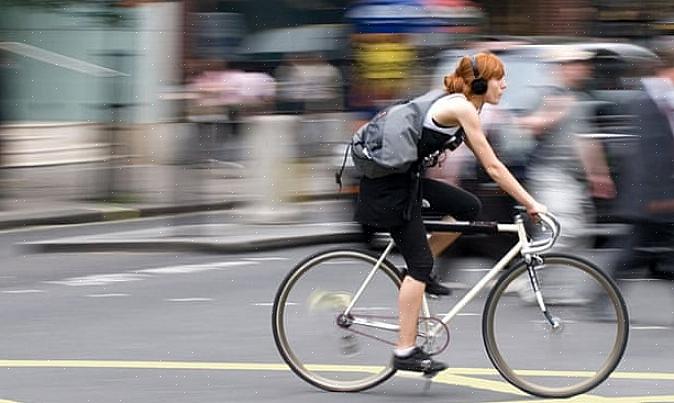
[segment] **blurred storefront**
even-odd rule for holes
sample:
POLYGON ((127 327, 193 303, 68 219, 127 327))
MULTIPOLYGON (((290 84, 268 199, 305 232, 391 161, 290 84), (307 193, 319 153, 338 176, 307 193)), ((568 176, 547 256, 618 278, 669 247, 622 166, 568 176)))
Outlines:
MULTIPOLYGON (((317 1, 295 0, 268 0, 264 1, 236 0, 185 0, 184 5, 186 26, 190 28, 185 31, 185 51, 184 56, 189 67, 195 60, 216 59, 222 62, 237 62, 244 63, 250 55, 271 54, 278 60, 282 59, 283 48, 294 46, 300 47, 313 40, 312 45, 324 38, 323 32, 316 40, 310 36, 322 30, 310 32, 306 30, 297 31, 298 27, 321 26, 341 24, 348 0, 325 0, 317 1), (295 46, 287 40, 302 41, 295 46), (278 35, 281 30, 285 31, 285 43, 282 35, 278 35)), ((266 69, 273 70, 274 66, 270 65, 266 69)), ((260 58, 254 58, 253 62, 259 62, 260 58)), ((256 69, 261 66, 248 66, 256 69)))
POLYGON ((353 70, 351 76, 350 105, 354 108, 370 114, 394 100, 411 96, 427 87, 425 81, 428 65, 427 60, 439 49, 455 45, 469 34, 477 32, 482 18, 479 8, 469 1, 453 0, 363 0, 354 2, 346 14, 347 20, 352 25, 351 46, 351 57, 353 61, 353 70))
POLYGON ((596 2, 597 11, 593 34, 595 36, 602 36, 621 37, 636 41, 647 40, 655 36, 661 35, 657 22, 663 18, 674 17, 674 2, 665 0, 646 0, 638 2, 622 0, 601 0, 596 2))
POLYGON ((523 35, 617 37, 638 40, 658 35, 657 21, 674 16, 674 3, 668 0, 646 0, 638 2, 627 0, 551 0, 543 2, 535 0, 481 0, 480 3, 484 8, 489 20, 485 28, 486 33, 497 35, 523 35))
POLYGON ((7 119, 11 121, 40 122, 100 122, 109 120, 106 104, 128 105, 124 112, 124 122, 147 123, 160 121, 171 113, 158 99, 165 86, 175 83, 180 77, 180 40, 182 29, 180 21, 181 6, 179 2, 138 1, 127 5, 139 7, 107 7, 96 4, 77 5, 62 9, 19 7, 6 7, 0 15, 0 27, 6 47, 13 50, 6 55, 15 66, 5 97, 11 100, 7 106, 7 119), (106 68, 117 73, 104 75, 106 68))

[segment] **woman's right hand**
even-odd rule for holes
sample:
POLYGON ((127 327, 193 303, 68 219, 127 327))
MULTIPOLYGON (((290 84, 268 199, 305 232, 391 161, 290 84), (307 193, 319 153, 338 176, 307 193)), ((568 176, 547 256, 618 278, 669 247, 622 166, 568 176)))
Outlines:
POLYGON ((527 212, 534 221, 536 222, 538 221, 538 217, 540 213, 547 213, 548 211, 547 207, 544 205, 535 201, 531 204, 531 205, 527 206, 527 212))

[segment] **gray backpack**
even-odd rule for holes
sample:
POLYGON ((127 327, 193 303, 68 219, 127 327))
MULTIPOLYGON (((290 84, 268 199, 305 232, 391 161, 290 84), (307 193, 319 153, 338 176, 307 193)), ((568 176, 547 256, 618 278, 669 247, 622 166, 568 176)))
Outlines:
POLYGON ((420 140, 425 116, 434 102, 447 94, 445 90, 434 90, 416 98, 392 105, 380 112, 367 123, 357 130, 351 141, 351 156, 355 167, 363 175, 369 178, 376 178, 385 176, 390 174, 407 172, 410 168, 419 158, 417 146, 420 140))

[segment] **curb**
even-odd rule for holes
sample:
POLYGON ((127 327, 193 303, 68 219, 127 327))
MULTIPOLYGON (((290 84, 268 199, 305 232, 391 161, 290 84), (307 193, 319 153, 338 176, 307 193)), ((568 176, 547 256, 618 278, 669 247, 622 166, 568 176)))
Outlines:
POLYGON ((87 212, 85 213, 69 213, 43 217, 31 217, 5 220, 0 222, 0 230, 12 229, 29 226, 64 225, 62 224, 77 224, 100 221, 103 221, 104 217, 104 213, 100 212, 87 212))
POLYGON ((261 240, 232 243, 200 242, 161 240, 119 241, 101 242, 31 243, 21 244, 22 247, 27 248, 32 252, 45 253, 72 252, 100 252, 139 251, 150 252, 171 250, 172 251, 214 253, 239 253, 265 251, 330 243, 345 243, 362 241, 363 237, 361 232, 354 231, 330 234, 314 235, 302 235, 290 238, 265 239, 261 240))
POLYGON ((184 213, 206 211, 228 210, 244 205, 246 201, 229 201, 225 202, 204 203, 184 205, 164 206, 152 206, 136 208, 130 207, 109 207, 102 206, 96 211, 79 211, 71 213, 63 213, 61 212, 51 216, 17 218, 0 221, 0 230, 10 229, 29 226, 63 225, 107 221, 114 221, 144 217, 151 217, 184 213))
MULTIPOLYGON (((72 213, 59 212, 50 216, 17 218, 0 221, 0 230, 4 230, 32 226, 62 225, 121 220, 198 212, 229 210, 249 204, 250 200, 238 200, 236 201, 227 201, 209 202, 180 205, 165 205, 142 207, 136 208, 132 207, 102 206, 96 211, 80 211, 72 213)), ((290 198, 291 202, 308 202, 315 201, 348 200, 355 196, 351 193, 322 193, 318 194, 297 195, 290 198)))

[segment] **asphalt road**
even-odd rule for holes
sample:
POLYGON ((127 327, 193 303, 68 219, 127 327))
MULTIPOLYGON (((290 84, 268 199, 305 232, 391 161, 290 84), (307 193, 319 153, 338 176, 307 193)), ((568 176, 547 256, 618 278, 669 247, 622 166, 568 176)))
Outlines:
MULTIPOLYGON (((176 221, 159 219, 7 232, 0 233, 0 256, 4 265, 0 274, 0 318, 4 328, 0 335, 0 402, 343 402, 407 402, 411 400, 457 402, 539 401, 519 393, 494 374, 482 346, 479 315, 484 299, 471 303, 452 326, 452 344, 441 356, 452 367, 425 392, 425 381, 401 375, 370 391, 347 395, 322 392, 300 380, 283 365, 273 342, 270 323, 271 304, 276 288, 284 275, 302 257, 322 247, 311 247, 254 254, 206 255, 179 253, 100 253, 28 254, 12 245, 19 242, 169 224, 176 221)), ((674 294, 671 283, 645 281, 631 283, 626 294, 635 320, 627 353, 615 376, 589 394, 566 401, 674 402, 674 330, 672 326, 674 294)), ((456 263, 457 281, 469 281, 479 274, 485 262, 467 258, 456 263)), ((433 301, 434 309, 446 309, 455 299, 433 301)), ((227 215, 215 215, 209 220, 228 220, 227 215)), ((181 218, 191 222, 195 216, 181 218)))

